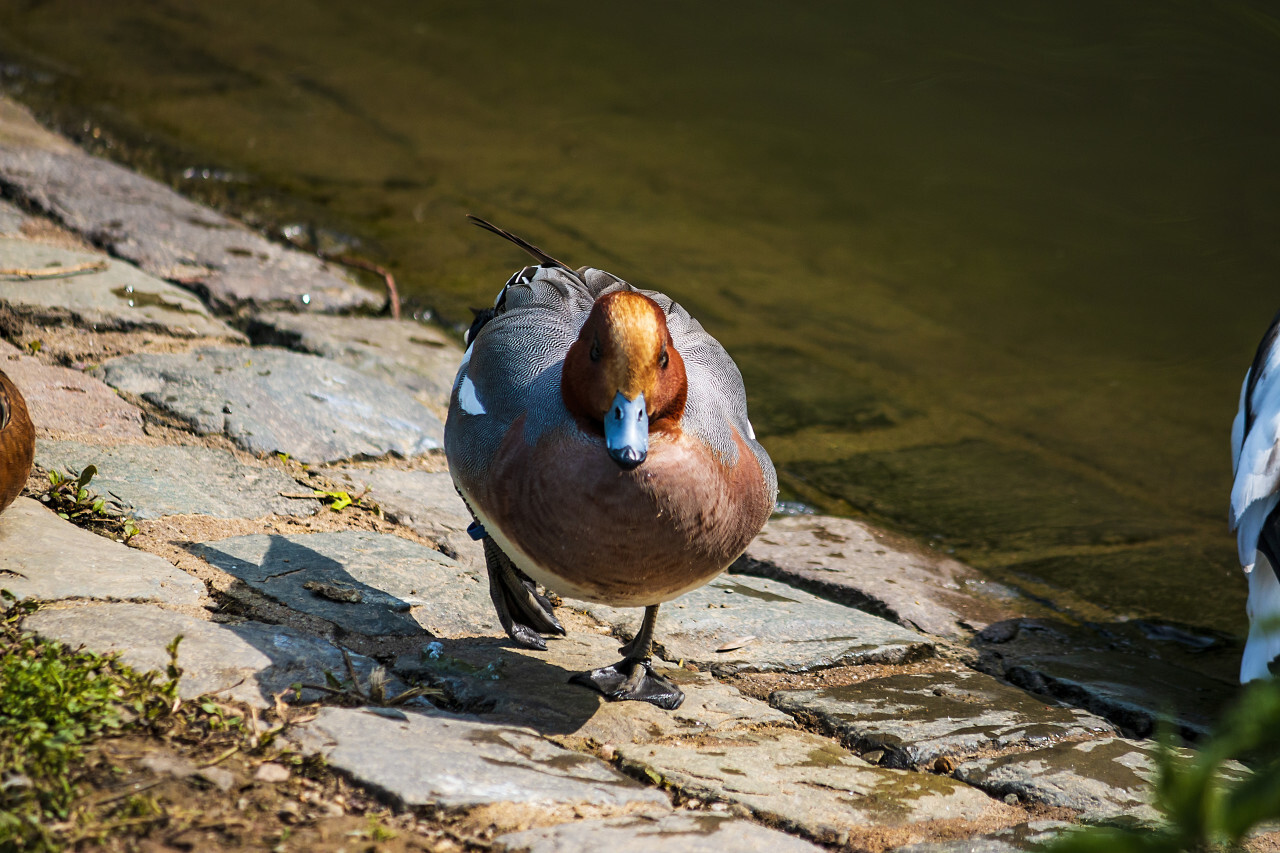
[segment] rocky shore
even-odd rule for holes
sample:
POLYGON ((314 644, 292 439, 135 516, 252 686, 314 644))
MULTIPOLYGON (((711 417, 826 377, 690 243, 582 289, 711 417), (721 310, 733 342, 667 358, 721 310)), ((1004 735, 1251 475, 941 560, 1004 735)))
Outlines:
MULTIPOLYGON (((328 707, 286 733, 299 753, 319 756, 356 785, 425 821, 462 818, 458 844, 499 851, 625 850, 792 850, 1021 851, 1082 821, 1153 820, 1151 719, 1188 693, 1223 692, 1223 681, 1168 665, 1167 694, 1082 675, 1070 628, 1034 618, 968 567, 855 521, 804 514, 775 518, 729 573, 663 610, 660 655, 689 698, 672 714, 641 703, 610 704, 566 683, 569 674, 608 659, 637 626, 638 612, 567 600, 561 610, 569 634, 541 653, 514 648, 502 636, 488 599, 481 548, 464 533, 469 519, 451 484, 440 449, 447 396, 462 351, 451 335, 419 323, 343 314, 381 301, 317 258, 281 247, 154 182, 90 156, 42 128, 18 106, 0 99, 0 366, 23 391, 38 429, 36 468, 24 496, 0 517, 0 587, 45 603, 24 625, 45 638, 121 656, 137 669, 164 668, 173 638, 180 634, 181 696, 212 694, 266 710, 293 684, 324 684, 327 672, 368 678, 385 666, 393 689, 428 684, 433 696, 394 707, 328 707), (82 530, 41 504, 50 472, 78 471, 96 466, 92 488, 127 507, 140 531, 125 544, 82 530), (360 499, 335 512, 334 495, 360 499)), ((1178 720, 1189 735, 1203 731, 1208 721, 1189 711, 1178 720)), ((271 785, 262 775, 228 785, 271 785)))

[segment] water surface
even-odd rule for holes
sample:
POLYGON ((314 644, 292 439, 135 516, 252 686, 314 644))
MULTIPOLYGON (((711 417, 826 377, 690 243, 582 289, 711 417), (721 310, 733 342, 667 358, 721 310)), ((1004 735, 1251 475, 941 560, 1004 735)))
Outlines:
POLYGON ((4 88, 85 141, 269 225, 302 221, 358 236, 363 252, 390 265, 413 298, 448 323, 464 322, 524 259, 462 220, 473 211, 523 235, 570 263, 596 265, 682 300, 731 351, 746 375, 755 427, 779 466, 786 495, 826 510, 867 516, 953 552, 1014 587, 1086 618, 1149 617, 1242 635, 1244 586, 1225 527, 1229 431, 1241 375, 1280 298, 1280 109, 1280 21, 1264 3, 938 2, 639 4, 404 2, 176 2, 52 0, 0 6, 4 88))

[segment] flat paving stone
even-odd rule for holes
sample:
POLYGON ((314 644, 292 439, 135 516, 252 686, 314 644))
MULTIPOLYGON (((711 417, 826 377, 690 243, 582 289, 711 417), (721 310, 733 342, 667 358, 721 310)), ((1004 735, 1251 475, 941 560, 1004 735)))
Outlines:
POLYGON ((179 514, 200 514, 218 518, 257 518, 269 515, 300 517, 313 515, 320 507, 319 501, 311 498, 288 499, 281 494, 306 493, 294 480, 279 470, 243 464, 225 450, 188 446, 144 446, 132 445, 92 446, 76 442, 37 440, 36 463, 41 469, 78 472, 91 463, 98 471, 88 487, 93 491, 116 496, 139 520, 179 514))
POLYGON ((975 570, 955 560, 854 520, 816 515, 804 515, 772 519, 729 571, 778 579, 933 635, 959 638, 1013 614, 1008 605, 1010 593, 981 577, 975 570))
POLYGON ((0 586, 7 589, 20 599, 58 600, 63 599, 88 599, 154 602, 175 605, 199 604, 204 592, 203 584, 160 558, 76 527, 33 499, 20 497, 0 517, 0 586))
POLYGON ((212 316, 199 298, 190 292, 141 271, 126 261, 11 237, 0 237, 0 269, 42 270, 49 268, 67 268, 87 264, 104 264, 105 268, 98 271, 77 272, 57 277, 30 279, 0 274, 0 300, 20 312, 47 321, 70 317, 74 322, 99 330, 159 329, 179 336, 208 336, 244 341, 244 335, 212 316))
POLYGON ((206 207, 187 200, 164 185, 102 159, 87 154, 40 127, 23 108, 6 99, 0 102, 0 180, 17 196, 117 256, 133 262, 152 275, 181 284, 206 296, 216 308, 233 309, 242 305, 287 305, 296 309, 333 311, 379 306, 383 301, 313 255, 280 246, 206 207))
MULTIPOLYGON (((777 581, 734 575, 722 575, 709 584, 661 607, 655 641, 662 657, 669 661, 687 661, 725 673, 744 671, 805 671, 835 666, 874 663, 898 664, 928 656, 934 648, 930 640, 922 635, 850 607, 830 602, 777 581), (750 641, 724 653, 716 650, 729 644, 738 645, 747 637, 750 641)), ((643 612, 640 608, 624 610, 586 602, 576 604, 598 619, 633 637, 643 612)))
POLYGON ((441 712, 409 711, 383 716, 364 710, 323 707, 315 720, 291 731, 289 736, 308 754, 320 753, 330 765, 389 795, 402 805, 460 809, 495 803, 593 805, 621 808, 643 806, 664 810, 670 808, 666 797, 625 777, 597 758, 562 749, 528 729, 494 724, 441 712))
POLYGON ((824 843, 847 844, 856 829, 898 827, 940 820, 1014 820, 1017 812, 971 787, 946 777, 871 766, 831 741, 809 733, 784 731, 707 736, 692 743, 624 745, 617 748, 624 770, 645 775, 702 801, 738 803, 765 821, 824 843))
POLYGON ((719 682, 707 674, 658 665, 658 670, 674 680, 687 695, 681 708, 671 713, 642 702, 609 703, 590 689, 567 683, 570 675, 616 662, 620 657, 618 640, 587 630, 563 614, 569 633, 566 637, 550 639, 545 653, 515 647, 506 639, 488 638, 438 641, 425 646, 420 656, 397 662, 397 672, 428 673, 432 683, 444 687, 461 706, 478 709, 482 719, 527 725, 565 745, 577 747, 590 740, 600 744, 640 742, 762 725, 789 725, 790 718, 765 703, 742 695, 737 689, 719 682))
POLYGON ((1067 738, 1093 737, 1118 733, 1109 722, 1079 709, 1069 708, 1002 683, 988 675, 976 672, 961 671, 899 674, 826 689, 777 691, 770 696, 771 705, 818 725, 857 752, 883 751, 882 766, 909 767, 925 765, 944 755, 965 756, 992 749, 1040 747, 1067 738))
POLYGON ((998 839, 981 838, 977 839, 956 840, 940 842, 924 842, 896 848, 892 853, 1019 853, 1029 848, 1014 845, 998 839))
MULTIPOLYGON (((957 770, 955 776, 1000 797, 1012 794, 1025 801, 1080 810, 1082 820, 1095 821, 1123 816, 1145 822, 1157 822, 1160 814, 1151 806, 1156 748, 1153 743, 1117 738, 1058 744, 1028 752, 964 762, 957 770)), ((1248 774, 1247 769, 1235 762, 1228 762, 1224 778, 1239 779, 1248 774)))
POLYGON ((247 331, 254 344, 278 346, 326 357, 409 393, 419 402, 441 415, 447 412, 453 382, 461 361, 462 351, 457 341, 438 330, 413 320, 397 321, 385 318, 347 317, 279 312, 257 314, 249 320, 247 331))
MULTIPOLYGON (((38 611, 23 622, 26 628, 73 647, 82 645, 99 654, 119 652, 125 663, 140 671, 164 671, 170 661, 166 646, 179 634, 178 664, 182 671, 178 694, 187 700, 210 692, 262 708, 273 706, 273 696, 296 683, 324 685, 326 671, 343 681, 349 678, 341 650, 326 641, 286 627, 255 622, 215 623, 150 605, 114 604, 100 606, 38 611)), ((363 688, 376 664, 368 657, 352 654, 351 661, 363 688)), ((321 691, 309 690, 303 692, 305 702, 320 698, 321 691)), ((389 686, 393 690, 402 689, 397 681, 389 686)))
POLYGON ((600 820, 581 821, 501 835, 493 839, 492 849, 500 853, 579 853, 583 851, 609 851, 613 853, 651 853, 657 849, 668 853, 808 853, 819 853, 822 849, 806 841, 736 818, 700 812, 680 812, 662 817, 626 816, 600 820))
POLYGON ((427 634, 450 638, 501 633, 489 596, 486 577, 427 547, 392 535, 355 531, 286 535, 254 534, 189 545, 193 553, 288 607, 328 620, 346 630, 370 636, 410 636, 427 634))
POLYGON ((180 354, 134 354, 110 360, 98 368, 107 384, 137 395, 184 420, 200 434, 224 433, 241 448, 260 455, 283 452, 304 463, 323 463, 364 456, 379 457, 391 453, 408 458, 442 446, 443 425, 434 414, 393 387, 323 358, 283 350, 207 347, 180 354))
POLYGON ((42 434, 109 440, 139 438, 144 434, 142 411, 121 399, 115 391, 97 378, 69 368, 50 366, 0 340, 0 367, 22 392, 34 424, 42 434))
POLYGON ((404 471, 392 469, 333 468, 324 470, 326 476, 355 490, 369 489, 369 498, 381 507, 386 517, 446 546, 454 557, 466 565, 484 567, 483 547, 465 532, 473 520, 447 472, 404 471))

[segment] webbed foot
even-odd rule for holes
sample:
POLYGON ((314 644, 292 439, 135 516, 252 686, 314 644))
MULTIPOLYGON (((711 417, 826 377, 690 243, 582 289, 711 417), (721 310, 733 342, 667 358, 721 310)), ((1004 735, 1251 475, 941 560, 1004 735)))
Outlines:
POLYGON ((526 648, 545 650, 546 644, 542 634, 565 635, 565 630, 555 615, 550 601, 537 590, 536 584, 521 572, 490 538, 483 539, 489 578, 490 597, 503 629, 516 644, 526 648))
POLYGON ((622 701, 631 700, 648 702, 669 711, 679 708, 686 695, 670 680, 654 671, 651 660, 626 658, 616 664, 572 675, 569 682, 591 688, 601 693, 610 701, 622 701))

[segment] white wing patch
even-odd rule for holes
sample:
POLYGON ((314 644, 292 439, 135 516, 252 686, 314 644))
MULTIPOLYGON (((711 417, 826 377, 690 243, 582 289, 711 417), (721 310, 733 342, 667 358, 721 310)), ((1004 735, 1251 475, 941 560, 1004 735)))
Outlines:
POLYGON ((753 426, 748 419, 747 424, 748 436, 750 440, 756 440, 756 435, 753 426))
POLYGON ((458 401, 463 411, 467 414, 474 416, 485 415, 487 411, 477 395, 474 383, 469 376, 464 376, 462 380, 458 395, 458 401))

